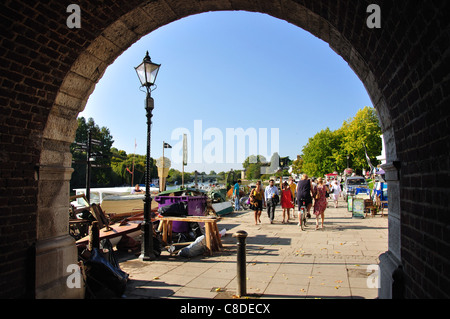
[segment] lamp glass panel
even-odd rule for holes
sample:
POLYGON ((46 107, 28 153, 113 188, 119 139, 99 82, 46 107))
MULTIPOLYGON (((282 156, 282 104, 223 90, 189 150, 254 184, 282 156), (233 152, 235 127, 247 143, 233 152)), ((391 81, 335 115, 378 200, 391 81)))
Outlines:
POLYGON ((159 69, 160 65, 152 63, 144 62, 139 65, 139 66, 135 68, 140 81, 143 86, 150 85, 154 85, 159 69))

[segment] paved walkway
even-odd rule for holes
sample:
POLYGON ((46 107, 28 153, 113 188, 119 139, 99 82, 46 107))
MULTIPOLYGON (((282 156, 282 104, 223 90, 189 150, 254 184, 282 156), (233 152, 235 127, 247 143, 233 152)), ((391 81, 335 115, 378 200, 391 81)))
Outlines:
POLYGON ((231 298, 237 292, 236 265, 236 239, 231 235, 239 230, 244 230, 248 233, 247 244, 247 293, 250 298, 361 298, 372 299, 377 297, 377 289, 368 287, 367 281, 376 275, 367 266, 379 264, 378 256, 388 250, 388 240, 387 217, 376 216, 363 219, 353 219, 342 201, 337 209, 330 203, 325 213, 325 228, 315 231, 315 219, 309 219, 307 229, 302 232, 297 225, 297 221, 291 220, 291 224, 282 224, 282 212, 278 205, 274 224, 270 224, 265 211, 261 216, 262 224, 254 225, 253 211, 237 212, 223 217, 218 223, 219 230, 226 228, 228 233, 223 237, 224 251, 213 256, 199 256, 194 258, 170 257, 169 252, 163 252, 156 262, 142 262, 137 257, 120 263, 121 269, 130 274, 130 278, 125 295, 130 299, 143 298, 231 298))

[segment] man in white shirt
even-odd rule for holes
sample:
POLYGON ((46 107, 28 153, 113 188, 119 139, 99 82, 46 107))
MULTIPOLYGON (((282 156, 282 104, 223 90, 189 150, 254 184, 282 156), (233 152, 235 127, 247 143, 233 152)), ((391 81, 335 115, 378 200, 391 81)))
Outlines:
POLYGON ((278 188, 274 185, 274 181, 272 178, 269 182, 269 186, 266 187, 265 192, 265 198, 267 207, 267 211, 270 222, 272 225, 274 218, 275 208, 279 200, 279 193, 278 188), (273 196, 277 195, 275 198, 273 196), (278 198, 278 200, 275 199, 278 198))

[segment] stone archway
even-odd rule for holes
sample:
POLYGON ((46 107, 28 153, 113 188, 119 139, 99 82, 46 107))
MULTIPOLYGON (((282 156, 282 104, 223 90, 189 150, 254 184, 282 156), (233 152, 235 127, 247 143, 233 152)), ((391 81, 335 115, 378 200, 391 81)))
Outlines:
MULTIPOLYGON (((74 120, 79 112, 83 110, 89 96, 108 65, 119 55, 143 36, 152 31, 162 23, 167 22, 148 23, 149 19, 157 16, 161 16, 161 12, 169 16, 168 21, 176 19, 168 5, 159 6, 154 3, 136 8, 110 25, 77 59, 68 73, 60 88, 45 128, 43 138, 49 146, 58 144, 67 148, 73 139, 76 128, 74 120)), ((387 146, 388 162, 396 161, 395 147, 388 109, 372 72, 357 51, 339 31, 323 18, 311 11, 290 2, 284 2, 284 8, 277 15, 282 12, 291 14, 282 14, 282 18, 296 25, 301 27, 327 42, 340 55, 345 59, 363 82, 369 93, 374 104, 380 115, 387 146)), ((49 154, 49 150, 44 150, 41 154, 41 170, 50 164, 52 168, 52 174, 55 178, 54 168, 58 167, 59 182, 65 184, 69 183, 72 170, 67 162, 71 155, 66 151, 49 154)), ((46 210, 52 204, 56 204, 54 197, 51 202, 46 202, 45 209, 38 211, 38 235, 42 233, 40 225, 47 235, 54 235, 49 232, 49 223, 54 224, 61 223, 60 229, 64 229, 67 222, 63 214, 51 215, 46 210), (55 216, 61 216, 60 221, 55 216)), ((207 11, 200 7, 196 8, 190 6, 191 10, 186 15, 207 11)), ((60 200, 61 214, 66 208, 65 193, 60 200)), ((62 240, 60 245, 66 245, 67 249, 71 249, 70 240, 62 240)), ((391 198, 399 198, 398 194, 392 194, 399 188, 391 187, 391 198)), ((48 189, 48 185, 43 181, 39 189, 48 189)), ((225 4, 214 9, 231 9, 225 4)), ((390 218, 398 217, 391 208, 390 218)), ((396 258, 400 261, 400 250, 396 250, 396 258)), ((400 226, 399 221, 390 225, 400 226)), ((59 189, 68 189, 66 185, 59 189)), ((45 196, 41 191, 41 199, 45 196)), ((399 234, 399 229, 394 230, 399 234)))
MULTIPOLYGON (((29 225, 30 231, 35 231, 36 262, 35 281, 33 295, 39 298, 52 297, 80 297, 79 291, 67 289, 65 266, 77 260, 73 242, 67 234, 67 207, 70 177, 72 172, 69 145, 74 139, 77 115, 83 109, 90 94, 108 66, 124 51, 143 36, 159 27, 186 16, 215 10, 241 10, 264 13, 291 23, 306 30, 323 40, 348 63, 364 84, 380 117, 385 140, 387 163, 384 167, 389 183, 390 210, 389 219, 389 251, 382 255, 382 278, 381 297, 392 297, 392 275, 402 264, 404 272, 411 280, 405 287, 405 296, 448 296, 448 274, 443 281, 439 279, 450 258, 437 256, 437 246, 449 248, 443 239, 443 231, 447 226, 444 215, 448 199, 442 180, 437 175, 440 170, 448 171, 449 165, 441 148, 449 145, 448 136, 437 129, 438 125, 448 125, 449 115, 443 104, 448 98, 448 74, 442 71, 449 62, 448 41, 449 37, 448 22, 443 13, 449 6, 445 1, 426 3, 381 3, 382 25, 380 29, 371 29, 366 25, 368 1, 318 1, 312 2, 288 0, 269 1, 237 0, 162 0, 141 2, 137 1, 110 1, 109 6, 81 2, 81 29, 68 29, 65 24, 66 6, 57 1, 20 7, 11 2, 2 4, 2 11, 8 14, 2 45, 8 49, 2 58, 0 67, 10 78, 1 82, 15 94, 1 94, 10 112, 1 121, 8 124, 7 136, 14 136, 12 127, 20 126, 18 120, 26 114, 30 124, 27 148, 13 152, 19 153, 32 152, 37 168, 27 170, 24 178, 34 191, 36 204, 29 214, 36 222, 29 225), (413 197, 428 184, 433 185, 438 195, 426 194, 423 204, 414 204, 413 197), (433 208, 435 220, 421 220, 426 203, 433 208), (418 259, 424 256, 430 261, 427 272, 435 275, 430 279, 419 273, 425 264, 418 259), (422 178, 413 170, 422 162, 427 162, 426 177, 422 178), (444 159, 437 169, 427 157, 426 150, 437 159, 444 159), (13 111, 23 100, 27 106, 21 112, 13 111), (416 288, 425 282, 426 290, 419 293, 416 288), (421 232, 428 234, 428 244, 423 242, 421 232)), ((1 161, 16 160, 2 152, 1 161)), ((5 138, 4 145, 13 145, 13 138, 5 138)), ((0 205, 8 207, 4 200, 0 205)))

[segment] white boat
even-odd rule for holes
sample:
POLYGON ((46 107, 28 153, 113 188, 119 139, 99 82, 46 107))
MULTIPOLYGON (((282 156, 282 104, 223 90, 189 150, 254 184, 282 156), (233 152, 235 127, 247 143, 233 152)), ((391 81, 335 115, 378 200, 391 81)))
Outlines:
MULTIPOLYGON (((134 187, 127 186, 129 187, 118 187, 96 188, 90 188, 90 204, 96 203, 97 204, 102 204, 104 199, 109 196, 131 195, 132 191, 134 187)), ((86 194, 86 188, 80 188, 75 190, 77 196, 78 195, 86 194)), ((150 187, 150 191, 152 195, 159 193, 159 188, 155 187, 150 187)), ((80 205, 84 205, 84 203, 80 201, 81 202, 71 203, 76 207, 80 205)), ((138 196, 138 194, 134 195, 132 196, 138 196)))

